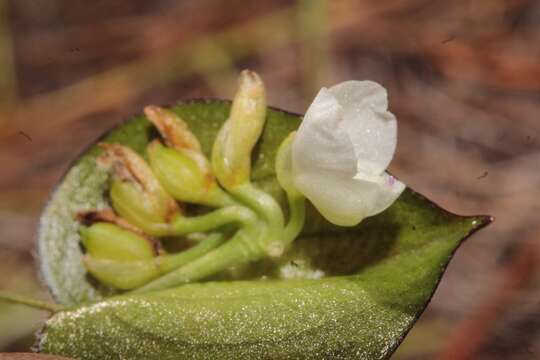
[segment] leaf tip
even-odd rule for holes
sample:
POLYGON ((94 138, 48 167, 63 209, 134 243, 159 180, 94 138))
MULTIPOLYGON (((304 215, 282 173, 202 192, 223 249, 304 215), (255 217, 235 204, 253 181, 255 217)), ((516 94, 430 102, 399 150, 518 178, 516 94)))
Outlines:
POLYGON ((480 229, 490 224, 495 221, 495 217, 494 217, 490 215, 477 215, 479 216, 474 216, 473 219, 472 223, 475 229, 479 230, 480 229))
POLYGON ((489 215, 475 215, 477 216, 472 216, 468 217, 471 221, 471 227, 469 233, 465 236, 464 240, 468 238, 480 230, 492 223, 495 219, 493 216, 489 215))

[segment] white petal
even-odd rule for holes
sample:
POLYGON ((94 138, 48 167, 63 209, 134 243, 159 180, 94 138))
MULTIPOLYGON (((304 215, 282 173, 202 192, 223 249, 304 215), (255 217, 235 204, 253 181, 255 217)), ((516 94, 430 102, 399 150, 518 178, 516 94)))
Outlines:
POLYGON ((397 123, 395 117, 387 109, 388 104, 386 90, 377 83, 369 81, 347 81, 333 87, 329 90, 337 99, 343 109, 344 119, 341 125, 341 131, 347 133, 354 148, 355 155, 358 160, 357 167, 359 174, 365 174, 367 179, 371 175, 379 175, 388 167, 395 151, 397 140, 397 123))
POLYGON ((316 173, 306 173, 298 174, 295 178, 296 184, 324 217, 329 221, 339 226, 352 226, 357 224, 366 217, 377 214, 389 207, 398 197, 405 187, 402 183, 385 174, 376 182, 347 178, 331 172, 320 172, 316 173))
POLYGON ((377 194, 369 205, 366 210, 366 216, 372 216, 380 213, 385 210, 393 204, 404 190, 406 188, 405 184, 385 172, 380 177, 377 182, 377 194))
POLYGON ((393 114, 389 112, 376 112, 369 108, 358 111, 359 115, 354 115, 346 114, 342 125, 349 135, 354 148, 357 161, 357 170, 358 174, 373 175, 380 175, 389 165, 394 155, 397 143, 397 122, 393 114))
POLYGON ((348 136, 340 127, 343 113, 342 108, 337 101, 325 87, 319 93, 307 111, 294 139, 292 151, 293 165, 297 173, 329 170, 338 172, 345 176, 353 177, 356 172, 356 159, 352 145, 348 136))
POLYGON ((385 88, 376 82, 370 81, 349 80, 333 86, 329 89, 330 93, 336 97, 342 106, 346 107, 349 104, 354 104, 359 107, 372 107, 376 110, 381 112, 386 111, 388 107, 387 92, 385 88))

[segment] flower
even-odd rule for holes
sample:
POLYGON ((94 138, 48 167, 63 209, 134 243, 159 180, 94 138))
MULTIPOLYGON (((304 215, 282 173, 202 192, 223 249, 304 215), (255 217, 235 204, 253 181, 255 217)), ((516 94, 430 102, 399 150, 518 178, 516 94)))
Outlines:
POLYGON ((347 81, 329 88, 322 88, 308 109, 293 141, 291 154, 293 179, 296 188, 307 197, 325 218, 336 225, 345 226, 354 226, 366 217, 378 214, 390 206, 399 196, 405 188, 404 184, 385 172, 395 152, 397 137, 397 123, 393 114, 388 111, 387 91, 380 85, 371 81, 347 81))

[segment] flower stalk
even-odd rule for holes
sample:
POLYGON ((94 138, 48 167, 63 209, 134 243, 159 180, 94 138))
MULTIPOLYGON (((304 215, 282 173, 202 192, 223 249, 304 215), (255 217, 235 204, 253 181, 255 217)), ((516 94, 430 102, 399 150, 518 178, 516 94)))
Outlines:
POLYGON ((52 303, 36 299, 22 295, 4 291, 0 291, 0 301, 2 301, 18 305, 24 305, 36 309, 47 311, 52 313, 56 313, 67 309, 60 304, 52 303))

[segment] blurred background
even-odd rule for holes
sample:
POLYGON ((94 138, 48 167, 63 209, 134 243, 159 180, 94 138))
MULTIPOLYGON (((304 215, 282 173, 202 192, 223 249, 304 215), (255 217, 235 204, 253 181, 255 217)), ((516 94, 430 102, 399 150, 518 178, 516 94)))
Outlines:
MULTIPOLYGON (((255 2, 239 0, 155 0, 115 0, 90 2, 79 0, 0 0, 0 288, 47 297, 36 270, 35 243, 38 217, 51 189, 79 152, 110 127, 140 111, 146 103, 166 104, 195 97, 232 97, 238 71, 247 67, 261 73, 269 92, 269 104, 302 114, 320 87, 349 79, 372 79, 388 88, 391 108, 399 120, 399 146, 390 170, 407 184, 453 212, 464 214, 491 214, 497 221, 464 244, 456 254, 431 304, 392 359, 540 359, 540 2, 535 0, 388 0, 384 1, 262 0, 255 2)), ((26 351, 46 314, 16 306, 0 305, 0 351, 26 351)))

